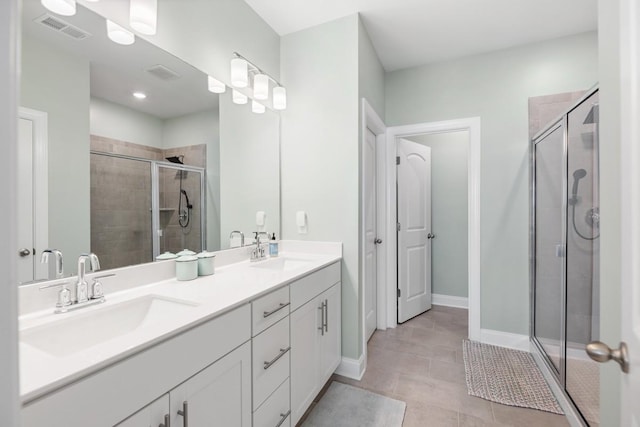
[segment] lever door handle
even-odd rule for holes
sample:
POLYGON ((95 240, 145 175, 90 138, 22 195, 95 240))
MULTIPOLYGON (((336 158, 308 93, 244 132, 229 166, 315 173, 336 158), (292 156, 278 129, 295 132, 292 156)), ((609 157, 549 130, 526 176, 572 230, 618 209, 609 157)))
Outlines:
POLYGON ((599 341, 594 341, 587 344, 586 351, 590 358, 596 362, 603 363, 613 360, 619 364, 624 373, 629 373, 629 358, 627 345, 623 342, 620 343, 619 348, 615 349, 611 349, 605 344, 599 341))

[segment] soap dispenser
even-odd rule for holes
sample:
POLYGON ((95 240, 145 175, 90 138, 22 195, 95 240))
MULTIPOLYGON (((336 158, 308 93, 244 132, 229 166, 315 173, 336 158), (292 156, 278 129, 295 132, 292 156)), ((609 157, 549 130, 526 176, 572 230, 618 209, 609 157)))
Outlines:
POLYGON ((279 246, 277 241, 276 240, 275 233, 273 233, 270 241, 269 242, 269 253, 270 257, 276 257, 278 256, 279 246))

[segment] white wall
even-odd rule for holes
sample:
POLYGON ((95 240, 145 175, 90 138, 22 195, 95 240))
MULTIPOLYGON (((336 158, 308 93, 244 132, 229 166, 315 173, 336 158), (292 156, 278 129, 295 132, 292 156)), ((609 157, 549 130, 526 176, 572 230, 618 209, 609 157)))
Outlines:
MULTIPOLYGON (((21 105, 30 108, 48 113, 49 223, 49 245, 62 251, 68 260, 75 259, 78 255, 90 251, 90 190, 89 139, 89 64, 87 60, 72 55, 67 52, 57 50, 34 39, 23 37, 22 44, 22 62, 21 105)), ((75 272, 77 266, 72 262, 66 262, 65 274, 75 272)))
POLYGON ((19 58, 18 43, 20 31, 19 18, 19 0, 0 1, 0 67, 0 91, 3 95, 0 99, 0 139, 5 154, 0 157, 0 199, 4 201, 0 214, 0 280, 0 361, 0 426, 17 426, 19 418, 17 315, 17 269, 15 261, 17 242, 16 228, 17 220, 16 206, 17 202, 16 186, 17 182, 17 135, 19 84, 19 58))
POLYGON ((464 297, 468 297, 468 151, 469 135, 468 131, 428 134, 406 138, 431 148, 432 202, 432 232, 437 236, 432 241, 432 293, 437 294, 464 297))
POLYGON ((96 97, 91 97, 90 106, 90 131, 92 135, 100 136, 127 142, 149 146, 157 148, 163 148, 163 120, 155 116, 149 115, 115 103, 96 97))
POLYGON ((282 230, 284 239, 343 241, 342 286, 342 355, 351 358, 358 358, 362 351, 359 309, 358 214, 359 204, 358 83, 358 16, 353 15, 332 22, 283 36, 281 40, 281 63, 282 83, 288 87, 288 108, 282 114, 281 139, 282 148, 281 163, 282 230), (306 211, 308 215, 308 234, 298 234, 295 216, 297 211, 306 211))
POLYGON ((527 102, 529 97, 564 92, 583 90, 595 84, 598 78, 597 45, 597 33, 588 33, 451 61, 387 73, 386 80, 386 121, 388 126, 479 116, 482 120, 481 209, 481 308, 482 328, 491 329, 520 334, 529 334, 529 269, 528 260, 529 200, 528 125, 527 102))
POLYGON ((247 244, 253 241, 253 232, 257 231, 256 220, 256 211, 262 211, 266 213, 265 231, 271 233, 275 232, 278 239, 280 234, 279 141, 280 119, 278 113, 268 110, 262 115, 252 113, 250 104, 238 105, 232 102, 230 90, 220 96, 220 168, 221 248, 229 248, 229 235, 231 231, 238 230, 244 233, 247 244))

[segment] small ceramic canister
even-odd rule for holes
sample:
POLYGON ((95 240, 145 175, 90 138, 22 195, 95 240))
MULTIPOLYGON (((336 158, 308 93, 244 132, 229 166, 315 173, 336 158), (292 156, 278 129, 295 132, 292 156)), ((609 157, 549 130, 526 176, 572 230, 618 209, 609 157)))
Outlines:
POLYGON ((183 256, 187 256, 196 255, 196 252, 193 251, 188 249, 183 249, 183 250, 177 253, 177 255, 178 257, 183 256))
POLYGON ((156 258, 157 261, 166 260, 175 259, 179 256, 168 251, 167 251, 162 254, 158 255, 156 258))
POLYGON ((215 254, 211 252, 203 251, 197 255, 198 261, 198 275, 201 276, 213 275, 215 272, 215 254))
POLYGON ((196 279, 198 276, 198 258, 194 255, 184 255, 186 256, 181 256, 176 259, 176 276, 177 280, 182 281, 186 281, 196 279))

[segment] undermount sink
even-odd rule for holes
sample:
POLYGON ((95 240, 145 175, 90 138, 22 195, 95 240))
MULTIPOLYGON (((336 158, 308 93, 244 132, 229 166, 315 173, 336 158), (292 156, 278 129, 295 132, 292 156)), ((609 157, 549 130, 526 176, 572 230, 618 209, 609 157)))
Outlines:
POLYGON ((137 329, 160 322, 189 311, 198 305, 192 302, 155 295, 147 295, 141 297, 106 306, 66 318, 62 318, 43 325, 30 328, 20 331, 20 341, 26 344, 57 357, 63 357, 89 348, 131 332, 137 329))
POLYGON ((273 258, 263 261, 256 262, 256 263, 251 265, 252 267, 257 268, 270 270, 277 271, 286 271, 308 266, 311 261, 306 259, 293 258, 289 257, 283 257, 279 258, 273 258))

